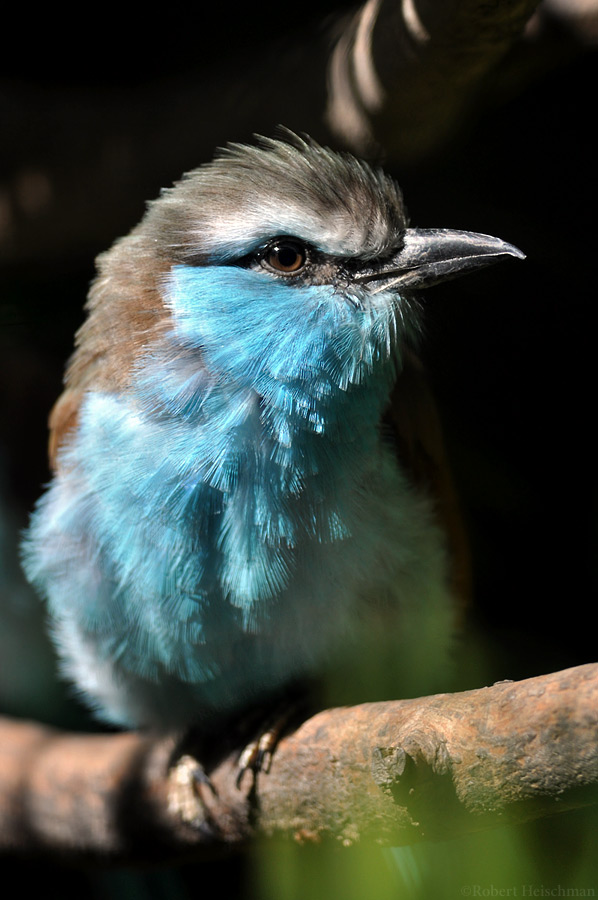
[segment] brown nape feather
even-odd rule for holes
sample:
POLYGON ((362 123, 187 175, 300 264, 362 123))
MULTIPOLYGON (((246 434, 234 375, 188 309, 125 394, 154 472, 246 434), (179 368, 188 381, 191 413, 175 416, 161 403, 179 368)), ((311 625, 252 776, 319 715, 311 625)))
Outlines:
POLYGON ((83 390, 74 390, 67 388, 60 396, 51 410, 48 422, 49 431, 48 452, 50 467, 54 473, 58 471, 59 467, 58 452, 65 443, 69 434, 76 428, 78 420, 78 412, 84 392, 83 390))
POLYGON ((470 548, 457 493, 448 459, 438 410, 420 362, 412 352, 404 358, 404 366, 394 388, 390 404, 385 415, 385 424, 390 425, 400 459, 415 483, 431 498, 436 519, 446 538, 450 564, 450 577, 453 594, 460 603, 460 611, 462 615, 472 598, 472 577, 470 548))
POLYGON ((77 423, 78 411, 86 390, 91 385, 98 391, 121 391, 126 388, 132 370, 143 349, 157 340, 170 322, 170 314, 164 305, 160 291, 162 277, 170 270, 171 261, 156 256, 155 248, 142 232, 137 229, 96 259, 98 274, 91 287, 86 306, 88 316, 76 335, 74 352, 69 362, 65 377, 65 390, 51 411, 49 422, 49 450, 50 464, 55 471, 58 466, 58 453, 77 423))

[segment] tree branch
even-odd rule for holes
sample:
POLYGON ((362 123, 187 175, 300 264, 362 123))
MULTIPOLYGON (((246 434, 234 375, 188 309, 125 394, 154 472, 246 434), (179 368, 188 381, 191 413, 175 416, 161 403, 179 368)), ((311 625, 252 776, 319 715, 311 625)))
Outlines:
POLYGON ((41 725, 0 720, 0 849, 25 852, 58 852, 71 858, 100 857, 118 862, 146 859, 166 861, 240 845, 256 834, 282 834, 301 841, 337 840, 347 845, 367 837, 389 845, 441 839, 503 823, 521 821, 596 803, 598 776, 598 663, 517 682, 507 682, 472 691, 401 701, 373 703, 321 712, 280 740, 269 772, 259 774, 254 785, 247 774, 237 788, 237 753, 229 753, 208 772, 212 787, 201 785, 201 803, 191 788, 189 756, 177 757, 176 740, 131 733, 104 735, 63 734, 41 725))

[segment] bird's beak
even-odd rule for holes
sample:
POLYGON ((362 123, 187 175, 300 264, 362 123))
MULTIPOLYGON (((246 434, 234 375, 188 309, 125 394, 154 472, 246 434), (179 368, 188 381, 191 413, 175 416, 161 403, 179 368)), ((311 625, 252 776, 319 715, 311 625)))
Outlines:
POLYGON ((466 272, 492 264, 508 256, 524 259, 525 255, 516 247, 492 236, 455 230, 409 228, 405 231, 403 247, 396 254, 379 265, 355 275, 354 280, 360 283, 374 282, 369 292, 374 293, 389 289, 406 288, 412 290, 419 290, 458 276, 466 272))

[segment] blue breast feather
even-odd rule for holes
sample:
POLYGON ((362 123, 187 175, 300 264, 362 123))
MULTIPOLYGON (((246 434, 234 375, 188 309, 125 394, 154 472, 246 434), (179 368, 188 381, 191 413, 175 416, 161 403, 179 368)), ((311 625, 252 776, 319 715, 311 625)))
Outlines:
MULTIPOLYGON (((89 392, 82 406, 77 434, 63 453, 60 472, 39 504, 29 532, 26 567, 46 595, 67 668, 107 717, 132 724, 144 719, 142 704, 123 695, 150 692, 149 685, 178 686, 186 702, 212 707, 233 705, 241 694, 251 695, 317 663, 352 615, 356 597, 372 574, 372 563, 381 556, 380 533, 389 526, 375 503, 368 506, 367 491, 387 505, 389 489, 401 503, 402 482, 381 445, 378 426, 398 364, 394 334, 401 301, 381 292, 364 305, 354 304, 327 285, 292 287, 258 272, 223 265, 200 268, 176 266, 164 284, 165 301, 172 314, 172 329, 139 360, 127 395, 89 392)), ((402 541, 403 554, 418 554, 416 539, 402 541)))

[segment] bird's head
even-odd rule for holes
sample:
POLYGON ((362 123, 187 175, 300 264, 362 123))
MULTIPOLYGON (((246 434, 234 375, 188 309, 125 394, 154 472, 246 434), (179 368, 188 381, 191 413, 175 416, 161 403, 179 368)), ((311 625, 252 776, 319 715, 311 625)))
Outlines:
POLYGON ((378 361, 400 358, 401 341, 417 330, 418 290, 509 256, 523 257, 519 250, 495 237, 459 231, 409 228, 400 188, 391 177, 348 154, 334 152, 311 141, 288 133, 279 139, 260 138, 254 146, 230 145, 212 161, 196 169, 151 204, 141 224, 99 259, 99 274, 90 296, 88 320, 81 330, 70 376, 73 383, 99 379, 108 388, 121 385, 166 338, 186 353, 192 350, 210 376, 249 383, 258 390, 273 390, 272 383, 322 382, 319 390, 325 393, 331 380, 343 391, 375 372, 378 361))

